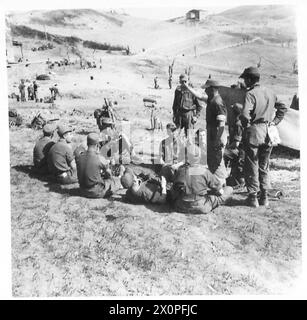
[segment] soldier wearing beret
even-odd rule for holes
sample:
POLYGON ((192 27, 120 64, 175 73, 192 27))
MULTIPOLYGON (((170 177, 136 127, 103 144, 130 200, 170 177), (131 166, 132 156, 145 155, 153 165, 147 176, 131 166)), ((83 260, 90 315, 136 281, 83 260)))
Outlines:
MULTIPOLYGON (((83 194, 85 197, 94 198, 100 198, 107 197, 111 195, 115 192, 121 188, 119 177, 113 177, 108 167, 109 162, 100 155, 99 150, 99 145, 100 139, 99 134, 95 133, 90 133, 87 137, 87 143, 88 149, 85 151, 80 153, 76 159, 77 167, 77 174, 82 196, 83 194)), ((124 167, 121 165, 120 172, 120 177, 123 173, 124 167)))
POLYGON ((180 85, 176 87, 175 94, 173 104, 173 122, 175 123, 176 127, 180 129, 184 128, 185 134, 187 137, 189 129, 194 129, 194 125, 197 121, 197 119, 200 115, 201 110, 201 106, 198 101, 196 97, 186 88, 186 84, 188 80, 186 74, 181 74, 179 78, 180 85))
POLYGON ((77 182, 76 166, 75 159, 71 145, 72 140, 73 136, 71 128, 61 125, 57 128, 57 132, 60 138, 58 142, 52 146, 48 154, 48 166, 49 170, 60 184, 72 184, 77 182))
POLYGON ((244 129, 243 134, 243 142, 245 153, 245 162, 244 167, 245 177, 245 181, 249 195, 247 199, 247 205, 254 207, 258 207, 259 205, 269 206, 267 193, 269 188, 269 162, 272 146, 268 134, 268 130, 269 126, 275 126, 283 119, 287 109, 283 103, 279 102, 275 94, 270 90, 264 87, 259 84, 260 74, 257 68, 251 67, 245 69, 239 78, 243 78, 245 85, 248 90, 246 94, 241 117, 242 123, 244 129), (259 202, 258 199, 258 192, 259 194, 259 202))
POLYGON ((47 174, 48 172, 48 168, 47 161, 48 153, 50 149, 55 143, 52 139, 54 132, 56 128, 54 125, 50 124, 46 124, 43 128, 43 137, 40 138, 36 143, 33 151, 33 155, 34 171, 40 174, 47 174))

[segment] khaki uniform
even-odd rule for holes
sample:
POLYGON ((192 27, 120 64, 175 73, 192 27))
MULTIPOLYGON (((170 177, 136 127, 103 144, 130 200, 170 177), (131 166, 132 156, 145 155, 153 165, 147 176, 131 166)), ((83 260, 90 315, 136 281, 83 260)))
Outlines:
POLYGON ((287 109, 284 104, 278 101, 276 95, 268 89, 257 84, 250 88, 246 95, 241 118, 245 128, 243 132, 243 144, 245 152, 245 161, 244 165, 245 179, 246 184, 249 194, 256 195, 259 191, 266 192, 270 188, 269 175, 269 162, 272 146, 268 137, 268 124, 273 121, 276 125, 282 120, 287 109))

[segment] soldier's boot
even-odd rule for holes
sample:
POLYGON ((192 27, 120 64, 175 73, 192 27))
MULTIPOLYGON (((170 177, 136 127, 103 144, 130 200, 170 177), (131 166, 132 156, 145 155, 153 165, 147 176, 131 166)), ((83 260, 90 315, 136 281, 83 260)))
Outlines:
POLYGON ((257 194, 249 194, 249 195, 246 200, 246 203, 248 206, 256 208, 259 207, 259 203, 258 201, 257 194))
POLYGON ((262 206, 268 207, 269 205, 268 195, 266 191, 263 191, 260 193, 259 204, 262 206))

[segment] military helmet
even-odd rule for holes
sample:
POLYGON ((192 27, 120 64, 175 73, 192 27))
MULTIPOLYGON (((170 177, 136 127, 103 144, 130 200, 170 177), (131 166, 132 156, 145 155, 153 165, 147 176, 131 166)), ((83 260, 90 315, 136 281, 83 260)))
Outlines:
POLYGON ((254 67, 250 66, 252 67, 245 68, 243 72, 240 76, 239 78, 244 78, 249 77, 256 78, 260 78, 260 74, 258 68, 254 67))

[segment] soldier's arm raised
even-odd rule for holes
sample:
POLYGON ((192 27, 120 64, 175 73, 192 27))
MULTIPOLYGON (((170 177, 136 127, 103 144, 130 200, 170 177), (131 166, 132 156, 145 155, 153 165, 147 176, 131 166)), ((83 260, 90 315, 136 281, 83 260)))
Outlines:
POLYGON ((207 103, 208 97, 206 94, 207 93, 201 93, 194 89, 190 86, 186 84, 183 84, 184 88, 185 88, 192 93, 192 95, 198 99, 207 103))

